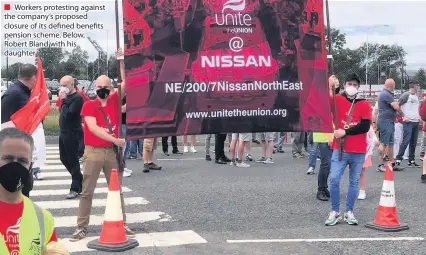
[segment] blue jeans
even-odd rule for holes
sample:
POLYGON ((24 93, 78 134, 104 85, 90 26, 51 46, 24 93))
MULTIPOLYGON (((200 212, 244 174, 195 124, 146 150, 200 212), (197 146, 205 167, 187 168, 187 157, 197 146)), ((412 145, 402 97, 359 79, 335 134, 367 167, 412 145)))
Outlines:
POLYGON ((320 165, 318 175, 318 191, 324 191, 328 189, 328 179, 330 171, 331 164, 332 150, 328 144, 329 143, 317 143, 319 151, 320 151, 320 165))
POLYGON ((338 154, 339 154, 338 150, 334 150, 332 155, 331 162, 330 174, 329 178, 330 186, 331 206, 333 211, 340 212, 340 182, 343 174, 347 166, 349 166, 349 184, 346 202, 346 207, 345 211, 353 211, 354 204, 359 192, 359 182, 363 164, 365 159, 365 154, 361 153, 348 153, 342 152, 342 161, 339 161, 338 154))
MULTIPOLYGON (((123 150, 123 166, 126 167, 126 158, 129 152, 130 148, 130 144, 131 142, 126 140, 125 146, 123 150)), ((122 127, 122 137, 125 137, 126 135, 126 124, 122 124, 121 129, 122 127)))
POLYGON ((415 151, 417 144, 418 135, 419 129, 419 123, 417 122, 403 122, 403 140, 400 146, 398 154, 396 158, 398 160, 402 160, 402 158, 407 147, 409 144, 409 161, 413 161, 415 157, 415 151))
POLYGON ((309 167, 313 167, 314 168, 316 167, 316 163, 318 152, 318 143, 311 143, 313 144, 309 144, 309 153, 308 157, 309 163, 309 167))
POLYGON ((137 156, 138 151, 139 153, 142 157, 143 147, 143 139, 136 139, 138 140, 134 140, 130 141, 130 156, 134 157, 138 157, 137 156))

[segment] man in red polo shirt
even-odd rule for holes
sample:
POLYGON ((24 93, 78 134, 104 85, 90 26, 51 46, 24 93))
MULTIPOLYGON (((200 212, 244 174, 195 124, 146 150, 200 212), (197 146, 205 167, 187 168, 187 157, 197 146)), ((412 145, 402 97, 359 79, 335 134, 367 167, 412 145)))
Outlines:
MULTIPOLYGON (((104 75, 99 76, 95 83, 97 98, 86 102, 83 107, 81 114, 84 119, 84 137, 85 147, 83 171, 83 181, 77 221, 78 228, 71 237, 71 241, 77 241, 86 238, 92 204, 92 199, 101 170, 102 169, 109 185, 110 174, 112 169, 118 169, 118 164, 115 152, 113 146, 124 147, 125 143, 124 139, 118 137, 119 121, 122 113, 117 110, 125 94, 125 85, 124 72, 123 53, 120 48, 117 53, 117 59, 121 58, 120 63, 120 72, 123 79, 121 86, 121 99, 118 98, 118 93, 114 89, 108 76, 104 75)), ((123 194, 120 192, 121 197, 123 220, 126 221, 123 194)), ((125 225, 126 234, 130 237, 134 237, 134 233, 125 225)), ((121 185, 123 172, 119 171, 119 180, 121 185)))
MULTIPOLYGON (((357 225, 358 223, 353 213, 353 208, 359 192, 359 182, 367 148, 367 132, 370 130, 372 115, 369 103, 364 99, 358 99, 357 95, 360 84, 360 80, 356 74, 352 74, 347 77, 344 87, 345 91, 342 95, 339 94, 335 95, 336 104, 338 116, 332 116, 337 119, 338 126, 334 133, 335 138, 342 138, 346 141, 343 143, 342 160, 339 159, 339 147, 335 139, 332 146, 333 151, 329 179, 330 185, 330 194, 332 211, 325 223, 328 227, 336 224, 341 220, 340 207, 340 181, 346 167, 349 166, 349 185, 346 202, 346 207, 344 215, 344 220, 351 225, 357 225)), ((329 80, 330 92, 331 101, 333 99, 333 91, 339 82, 335 76, 331 76, 329 80)))

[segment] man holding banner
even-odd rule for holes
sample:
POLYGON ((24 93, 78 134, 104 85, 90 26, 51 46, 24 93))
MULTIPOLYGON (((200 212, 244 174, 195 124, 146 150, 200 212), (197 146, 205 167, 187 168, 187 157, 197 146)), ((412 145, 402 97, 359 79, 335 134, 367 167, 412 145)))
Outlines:
POLYGON ((339 83, 337 79, 334 75, 329 78, 330 93, 331 101, 335 100, 335 106, 337 109, 337 116, 333 116, 338 124, 334 133, 335 139, 332 146, 333 151, 331 161, 331 165, 329 178, 330 186, 330 196, 332 210, 324 225, 332 226, 338 223, 342 218, 340 212, 340 182, 346 168, 349 166, 349 185, 346 202, 346 207, 344 215, 344 220, 350 225, 357 225, 358 222, 353 213, 354 206, 359 190, 359 181, 364 162, 367 149, 367 133, 370 128, 372 116, 369 103, 364 99, 358 99, 357 95, 360 84, 360 80, 356 74, 351 74, 346 79, 344 87, 346 89, 342 95, 335 95, 333 99, 335 85, 339 83))

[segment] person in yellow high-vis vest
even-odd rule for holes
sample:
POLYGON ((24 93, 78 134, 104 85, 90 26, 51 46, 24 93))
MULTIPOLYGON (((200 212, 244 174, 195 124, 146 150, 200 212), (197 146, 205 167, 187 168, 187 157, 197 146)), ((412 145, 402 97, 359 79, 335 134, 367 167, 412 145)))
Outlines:
POLYGON ((57 241, 57 237, 54 228, 54 220, 51 214, 46 210, 39 207, 22 194, 22 189, 31 172, 32 161, 32 154, 34 146, 33 138, 28 134, 16 128, 5 128, 0 131, 0 212, 4 212, 0 219, 0 255, 41 255, 44 248, 49 242, 57 241))

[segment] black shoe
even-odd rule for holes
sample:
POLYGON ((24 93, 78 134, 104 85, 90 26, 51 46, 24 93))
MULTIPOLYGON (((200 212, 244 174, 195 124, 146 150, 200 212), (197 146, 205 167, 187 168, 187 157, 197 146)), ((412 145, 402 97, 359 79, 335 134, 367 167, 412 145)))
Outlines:
POLYGON ((392 163, 393 172, 394 171, 401 171, 405 169, 405 168, 400 165, 400 161, 397 160, 396 162, 392 163))
POLYGON ((220 159, 216 159, 215 162, 215 163, 220 164, 227 164, 227 162, 225 162, 221 157, 220 159))
POLYGON ((223 159, 222 160, 227 163, 231 162, 231 159, 230 159, 225 156, 221 158, 223 159))
POLYGON ((421 177, 421 181, 422 183, 426 183, 426 174, 423 174, 421 177))
POLYGON ((330 198, 330 193, 328 189, 325 189, 324 191, 327 197, 330 198))
POLYGON ((175 155, 183 155, 183 153, 179 151, 173 151, 172 153, 175 155))
POLYGON ((148 164, 149 170, 162 170, 162 167, 155 164, 155 163, 152 162, 148 164))
POLYGON ((413 160, 412 160, 410 162, 409 160, 408 166, 410 167, 414 167, 418 168, 422 167, 413 160))
POLYGON ((283 149, 278 149, 277 152, 280 153, 285 153, 283 149))
POLYGON ((212 159, 210 155, 206 155, 206 159, 205 157, 206 161, 211 161, 212 159))
POLYGON ((143 168, 143 172, 146 173, 150 172, 149 164, 144 164, 143 168))
POLYGON ((323 201, 329 201, 329 198, 327 197, 325 192, 323 191, 318 191, 316 197, 318 200, 323 201))
POLYGON ((383 157, 383 162, 385 162, 390 161, 389 157, 386 155, 383 157))
POLYGON ((171 155, 167 152, 163 152, 164 154, 164 156, 169 156, 171 155))

